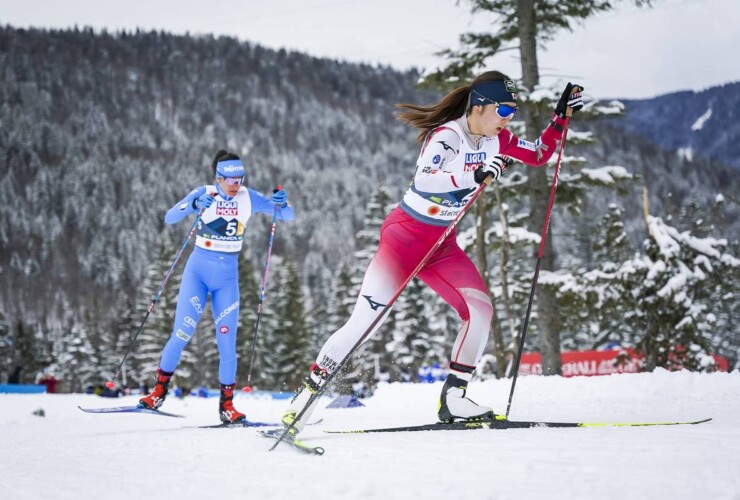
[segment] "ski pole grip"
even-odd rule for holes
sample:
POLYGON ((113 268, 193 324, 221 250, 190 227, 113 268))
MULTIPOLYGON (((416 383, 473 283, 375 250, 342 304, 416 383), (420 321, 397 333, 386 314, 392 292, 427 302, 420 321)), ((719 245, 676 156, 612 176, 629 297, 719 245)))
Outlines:
POLYGON ((283 189, 282 186, 283 185, 278 185, 274 190, 273 188, 273 193, 277 193, 279 191, 283 189))

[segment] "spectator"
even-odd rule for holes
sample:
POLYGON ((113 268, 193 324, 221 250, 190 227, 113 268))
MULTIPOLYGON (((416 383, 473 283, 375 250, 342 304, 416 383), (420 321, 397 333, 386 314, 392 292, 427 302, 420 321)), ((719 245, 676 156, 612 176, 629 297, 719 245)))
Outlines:
POLYGON ((445 370, 441 368, 439 363, 435 362, 431 369, 431 377, 432 381, 443 381, 446 379, 446 375, 445 370))
POLYGON ((22 370, 22 366, 16 366, 15 369, 11 375, 9 375, 8 379, 8 383, 11 384, 20 384, 20 373, 22 370))
POLYGON ((41 377, 38 381, 38 384, 46 386, 46 393, 56 393, 56 388, 59 381, 51 373, 48 369, 45 369, 41 377))
POLYGON ((429 383, 433 381, 431 374, 431 368, 428 364, 424 363, 418 370, 417 375, 418 381, 422 383, 429 383))

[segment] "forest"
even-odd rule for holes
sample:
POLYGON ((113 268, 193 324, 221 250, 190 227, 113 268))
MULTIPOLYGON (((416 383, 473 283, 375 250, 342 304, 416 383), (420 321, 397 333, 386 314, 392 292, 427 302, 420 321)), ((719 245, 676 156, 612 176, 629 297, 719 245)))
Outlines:
MULTIPOLYGON (((251 372, 255 386, 275 390, 294 390, 325 339, 349 317, 365 269, 375 249, 383 217, 400 200, 413 174, 418 150, 416 131, 396 120, 395 103, 432 104, 441 92, 417 87, 418 72, 342 62, 263 47, 227 37, 173 35, 161 32, 96 32, 90 29, 52 30, 21 29, 0 26, 0 198, 0 382, 20 365, 22 382, 33 383, 44 370, 60 378, 64 391, 81 391, 109 380, 121 361, 191 224, 164 225, 163 213, 194 187, 211 182, 208 165, 219 148, 237 152, 246 164, 248 185, 264 194, 284 185, 297 220, 278 224, 254 366, 250 365, 259 290, 271 218, 256 217, 250 221, 240 265, 239 379, 251 372)), ((740 350, 737 281, 740 258, 736 168, 694 146, 693 155, 654 140, 648 131, 627 125, 631 106, 612 101, 589 102, 570 130, 550 229, 557 269, 540 275, 540 287, 556 296, 561 347, 565 350, 598 349, 610 344, 641 350, 653 367, 713 370, 708 354, 721 354, 737 367, 740 350)), ((518 164, 480 201, 458 227, 458 240, 489 279, 496 314, 481 376, 501 376, 506 359, 514 352, 527 301, 542 222, 530 217, 526 166, 518 164)), ((460 322, 454 311, 416 279, 410 283, 381 330, 357 353, 343 379, 373 381, 382 370, 395 379, 428 363, 445 363, 460 322)), ((170 334, 184 255, 125 363, 121 382, 134 387, 151 380, 170 334)), ((206 311, 178 369, 178 383, 191 387, 216 385, 218 359, 211 313, 206 311)), ((552 108, 557 92, 545 89, 522 96, 523 106, 552 108)), ((712 95, 717 103, 736 101, 740 86, 724 86, 712 95)), ((538 350, 538 325, 532 323, 524 348, 538 350)), ((652 100, 634 103, 645 117, 652 100)), ((652 113, 659 113, 663 100, 657 98, 652 113)), ((524 134, 523 124, 512 124, 515 133, 524 134)))

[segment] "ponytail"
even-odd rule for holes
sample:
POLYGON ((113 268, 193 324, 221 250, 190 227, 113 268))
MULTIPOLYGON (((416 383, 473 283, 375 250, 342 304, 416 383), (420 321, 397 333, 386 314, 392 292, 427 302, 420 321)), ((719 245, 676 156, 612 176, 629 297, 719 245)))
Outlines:
POLYGON ((420 130, 417 140, 421 144, 429 132, 443 124, 461 117, 468 112, 471 88, 474 84, 486 81, 509 80, 508 76, 498 71, 488 71, 475 78, 470 84, 456 88, 447 94, 442 99, 432 106, 423 106, 404 103, 396 104, 396 109, 406 110, 398 114, 398 119, 420 130))

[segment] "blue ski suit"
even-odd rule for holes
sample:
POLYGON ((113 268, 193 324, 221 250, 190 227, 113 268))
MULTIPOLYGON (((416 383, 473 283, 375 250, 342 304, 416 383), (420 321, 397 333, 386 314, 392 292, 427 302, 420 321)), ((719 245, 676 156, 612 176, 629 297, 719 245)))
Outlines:
MULTIPOLYGON (((242 245, 247 222, 253 213, 273 214, 276 206, 270 199, 251 189, 242 186, 234 197, 226 196, 219 186, 209 185, 196 188, 167 212, 164 222, 174 224, 195 212, 194 201, 206 192, 213 194, 215 199, 211 206, 205 209, 197 226, 195 247, 185 266, 179 291, 173 331, 162 353, 160 368, 166 372, 174 372, 180 360, 183 349, 194 334, 207 300, 208 292, 211 296, 219 357, 219 380, 222 385, 235 384, 237 366, 236 343, 240 301, 238 274, 238 258, 242 245)), ((277 207, 277 217, 281 220, 294 220, 294 211, 291 206, 277 207)))

